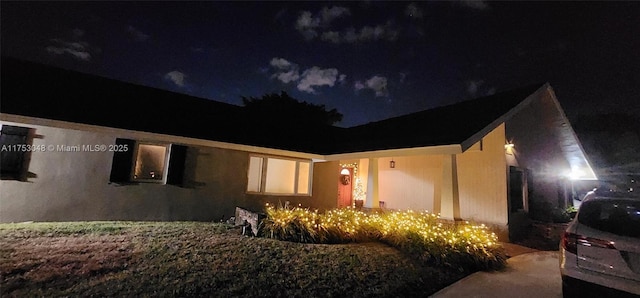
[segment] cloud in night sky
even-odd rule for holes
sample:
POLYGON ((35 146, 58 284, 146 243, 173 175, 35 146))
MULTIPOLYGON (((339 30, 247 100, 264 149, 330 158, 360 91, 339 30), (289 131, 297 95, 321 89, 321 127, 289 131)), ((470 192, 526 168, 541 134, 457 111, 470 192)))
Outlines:
POLYGON ((297 86, 298 90, 305 92, 311 93, 315 93, 314 87, 325 86, 334 86, 334 85, 338 78, 339 73, 337 69, 333 68, 326 69, 322 69, 316 66, 306 70, 302 73, 301 78, 297 86))
POLYGON ((466 90, 467 92, 471 97, 486 96, 495 94, 496 90, 496 88, 492 87, 490 87, 486 84, 484 80, 470 80, 466 82, 466 90))
POLYGON ((165 79, 170 81, 176 85, 180 87, 184 87, 185 83, 186 75, 182 72, 175 70, 168 73, 164 76, 165 79))
POLYGON ((272 74, 272 78, 276 78, 280 81, 284 83, 288 83, 296 81, 300 78, 299 70, 297 65, 283 58, 273 58, 270 62, 271 66, 276 69, 276 73, 272 74))
POLYGON ((315 94, 316 92, 316 87, 326 86, 333 87, 337 81, 343 83, 346 79, 346 74, 340 74, 338 70, 334 68, 328 68, 324 69, 316 66, 309 68, 300 73, 298 65, 283 58, 273 58, 270 62, 270 66, 275 69, 275 73, 271 76, 286 84, 291 83, 297 83, 297 89, 300 91, 315 94))
POLYGON ((357 81, 354 86, 356 90, 369 89, 374 90, 376 97, 382 97, 388 95, 387 84, 387 77, 378 76, 376 75, 367 80, 363 82, 357 81))
POLYGON ((96 47, 93 47, 87 42, 81 39, 85 36, 85 30, 78 28, 73 28, 69 33, 70 39, 53 38, 49 40, 51 45, 46 46, 45 49, 49 54, 56 55, 69 55, 79 60, 87 62, 92 60, 93 56, 92 53, 99 53, 100 49, 96 47))
POLYGON ((127 27, 127 31, 134 40, 138 42, 143 42, 148 40, 150 36, 149 35, 144 33, 136 28, 130 25, 127 27))
MULTIPOLYGON (((329 42, 337 44, 342 43, 351 43, 384 40, 393 41, 397 39, 399 32, 390 22, 384 24, 373 26, 364 26, 359 29, 352 27, 342 30, 331 30, 330 27, 334 20, 351 14, 349 8, 335 6, 331 8, 325 7, 314 15, 311 11, 303 11, 296 21, 295 28, 304 36, 306 40, 312 40, 318 37, 323 41, 329 42)), ((420 12, 416 8, 416 13, 420 12)))
POLYGON ((288 70, 295 67, 295 65, 289 61, 283 58, 272 58, 271 62, 270 60, 270 65, 280 70, 288 70))
POLYGON ((346 77, 348 77, 344 74, 340 74, 338 78, 338 82, 341 83, 345 83, 346 81, 346 77))
POLYGON ((385 41, 394 41, 398 38, 399 32, 390 22, 385 23, 387 24, 374 26, 365 26, 358 30, 356 30, 353 26, 341 32, 335 31, 327 31, 322 33, 321 40, 338 44, 341 43, 352 43, 374 41, 384 40, 385 41))
POLYGON ((264 94, 282 89, 301 99, 338 107, 345 116, 341 126, 357 125, 460 101, 484 96, 537 82, 550 81, 564 104, 569 117, 595 112, 640 113, 640 106, 634 100, 640 92, 640 84, 634 84, 640 60, 631 41, 637 41, 633 11, 640 9, 640 2, 587 3, 546 1, 527 3, 526 8, 518 3, 497 3, 486 0, 454 0, 443 2, 410 0, 404 1, 326 2, 227 2, 215 4, 195 1, 172 5, 146 5, 135 2, 74 2, 62 4, 36 1, 2 1, 2 55, 173 91, 233 104, 242 104, 237 95, 264 94), (605 90, 615 90, 618 102, 608 101, 606 107, 600 103, 605 90), (498 26, 501 24, 520 24, 516 26, 498 26), (545 22, 536 22, 542 14, 545 22))
POLYGON ((338 18, 349 15, 350 13, 349 9, 345 7, 334 6, 330 8, 325 7, 319 12, 315 16, 309 11, 303 11, 300 15, 296 21, 295 27, 308 41, 318 36, 319 34, 316 30, 322 27, 328 27, 332 21, 338 18))
POLYGON ((412 2, 413 3, 408 4, 406 8, 405 9, 405 15, 409 16, 410 18, 419 19, 423 18, 423 12, 416 4, 412 2))
POLYGON ((52 54, 57 55, 63 55, 68 54, 74 57, 79 60, 86 61, 91 61, 91 53, 89 53, 89 43, 82 41, 66 41, 56 38, 50 40, 54 45, 47 46, 46 51, 52 54))

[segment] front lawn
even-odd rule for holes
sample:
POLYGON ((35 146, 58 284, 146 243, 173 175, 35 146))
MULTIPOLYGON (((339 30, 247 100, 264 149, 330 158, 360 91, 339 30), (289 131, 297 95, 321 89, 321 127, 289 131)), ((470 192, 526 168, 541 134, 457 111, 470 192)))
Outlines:
POLYGON ((228 297, 409 297, 427 296, 463 277, 470 273, 446 266, 429 266, 388 245, 373 242, 342 244, 307 244, 241 236, 238 230, 222 224, 185 222, 76 222, 72 223, 40 223, 0 224, 0 297, 107 296, 111 297, 134 296, 188 297, 201 296, 228 297))

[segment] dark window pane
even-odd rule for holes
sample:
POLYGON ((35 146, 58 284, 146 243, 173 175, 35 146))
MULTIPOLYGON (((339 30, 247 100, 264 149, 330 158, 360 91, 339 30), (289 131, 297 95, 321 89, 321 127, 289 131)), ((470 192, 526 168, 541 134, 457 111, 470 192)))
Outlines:
POLYGON ((179 145, 172 145, 171 148, 169 164, 167 180, 167 184, 182 186, 184 184, 184 180, 185 164, 187 152, 187 147, 179 145))
POLYGON ((600 230, 623 236, 636 237, 640 237, 640 201, 632 200, 611 199, 609 200, 598 200, 586 201, 581 205, 578 217, 579 222, 587 226, 600 230))
POLYGON ((19 146, 24 146, 29 144, 28 139, 30 128, 21 127, 6 125, 2 125, 2 128, 0 132, 0 148, 2 149, 0 153, 0 172, 3 179, 10 179, 21 180, 26 171, 25 158, 26 151, 19 146))
POLYGON ((130 182, 130 177, 133 161, 133 154, 135 142, 134 140, 117 138, 116 141, 116 147, 123 148, 127 148, 127 150, 118 151, 114 152, 111 172, 110 177, 110 181, 118 183, 126 182, 130 182), (119 145, 127 145, 125 147, 119 145))

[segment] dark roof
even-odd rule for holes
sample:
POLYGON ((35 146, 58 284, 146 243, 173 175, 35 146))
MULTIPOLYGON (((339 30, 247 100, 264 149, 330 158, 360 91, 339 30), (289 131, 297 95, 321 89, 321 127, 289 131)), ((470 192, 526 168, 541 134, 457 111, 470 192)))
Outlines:
MULTIPOLYGON (((151 132, 210 140, 314 153, 322 153, 331 142, 321 142, 317 144, 301 131, 302 127, 290 127, 283 129, 248 117, 243 107, 139 85, 6 57, 2 57, 1 72, 1 109, 3 113, 13 114, 138 131, 151 132)), ((337 127, 315 127, 306 129, 313 130, 317 138, 330 138, 335 131, 342 131, 337 127)))
POLYGON ((501 117, 543 85, 538 84, 505 92, 490 96, 371 123, 346 129, 330 126, 306 127, 293 126, 275 127, 270 123, 249 117, 242 107, 187 95, 138 85, 6 57, 2 57, 1 72, 1 111, 5 113, 117 128, 174 135, 202 139, 320 154, 328 154, 441 145, 460 144, 501 117))
POLYGON ((541 87, 543 84, 532 85, 484 97, 426 110, 414 113, 370 123, 350 128, 348 132, 350 142, 345 143, 341 150, 343 152, 353 152, 377 150, 420 147, 461 144, 480 131, 484 129, 514 108, 541 87))

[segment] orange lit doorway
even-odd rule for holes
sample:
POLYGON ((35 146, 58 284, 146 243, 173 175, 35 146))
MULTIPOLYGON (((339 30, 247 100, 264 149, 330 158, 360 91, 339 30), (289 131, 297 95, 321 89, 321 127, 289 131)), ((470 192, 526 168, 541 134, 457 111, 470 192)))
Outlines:
POLYGON ((350 167, 346 167, 341 169, 338 181, 338 199, 337 206, 338 208, 347 207, 352 205, 353 183, 353 176, 354 168, 350 167))

